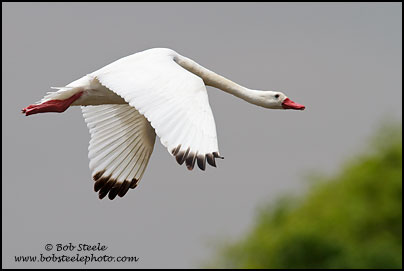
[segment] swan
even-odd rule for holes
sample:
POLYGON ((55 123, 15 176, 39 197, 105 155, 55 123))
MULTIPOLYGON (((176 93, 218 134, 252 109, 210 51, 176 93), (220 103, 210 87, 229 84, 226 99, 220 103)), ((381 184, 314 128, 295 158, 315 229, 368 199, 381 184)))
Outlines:
POLYGON ((63 112, 71 106, 80 106, 91 136, 88 155, 90 162, 89 166, 94 180, 94 190, 99 193, 99 198, 103 199, 107 194, 112 201, 116 196, 123 197, 129 189, 137 187, 143 175, 154 147, 156 134, 161 142, 181 166, 183 162, 190 171, 196 163, 201 170, 205 170, 206 162, 216 168, 215 158, 223 158, 219 152, 214 118, 209 104, 206 86, 215 87, 255 105, 270 109, 287 109, 304 110, 305 106, 293 102, 284 93, 277 91, 262 91, 245 88, 203 67, 192 60, 168 48, 153 48, 124 57, 63 87, 57 88, 55 92, 49 92, 38 102, 22 109, 22 113, 28 116, 34 114, 48 112, 63 112))

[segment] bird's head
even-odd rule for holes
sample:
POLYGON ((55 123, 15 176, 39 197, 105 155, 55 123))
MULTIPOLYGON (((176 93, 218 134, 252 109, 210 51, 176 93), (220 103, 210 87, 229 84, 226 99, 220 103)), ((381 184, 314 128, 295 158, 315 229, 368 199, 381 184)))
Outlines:
POLYGON ((294 102, 285 95, 284 93, 276 91, 264 91, 265 92, 262 92, 263 96, 262 98, 263 102, 262 106, 266 108, 275 109, 285 109, 304 110, 305 106, 294 102))

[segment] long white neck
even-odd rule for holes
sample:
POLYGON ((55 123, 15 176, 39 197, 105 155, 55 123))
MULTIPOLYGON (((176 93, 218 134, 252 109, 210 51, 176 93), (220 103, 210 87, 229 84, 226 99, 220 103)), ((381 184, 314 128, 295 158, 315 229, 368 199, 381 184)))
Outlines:
POLYGON ((262 105, 262 95, 263 91, 249 89, 244 87, 205 68, 194 61, 186 57, 177 54, 174 59, 180 66, 202 78, 205 84, 222 90, 233 95, 238 97, 250 103, 258 105, 262 105))

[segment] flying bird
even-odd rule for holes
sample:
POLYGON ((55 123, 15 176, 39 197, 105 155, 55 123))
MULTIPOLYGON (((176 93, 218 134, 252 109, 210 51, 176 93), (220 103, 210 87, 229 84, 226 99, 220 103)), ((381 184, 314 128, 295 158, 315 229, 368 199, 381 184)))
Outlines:
POLYGON ((196 163, 201 170, 205 170, 206 162, 216 168, 216 158, 223 158, 219 152, 214 118, 209 104, 206 86, 211 86, 222 90, 255 105, 271 109, 287 109, 304 110, 305 106, 295 103, 281 92, 255 90, 243 87, 203 67, 192 60, 166 48, 154 48, 124 57, 61 88, 56 88, 57 92, 50 92, 40 101, 21 110, 26 116, 39 113, 52 112, 62 113, 71 106, 80 106, 91 136, 88 155, 90 162, 89 166, 95 183, 94 189, 102 200, 107 194, 111 200, 118 196, 123 197, 129 189, 137 186, 143 175, 154 147, 156 134, 161 142, 181 166, 184 162, 189 171, 193 169, 196 163))

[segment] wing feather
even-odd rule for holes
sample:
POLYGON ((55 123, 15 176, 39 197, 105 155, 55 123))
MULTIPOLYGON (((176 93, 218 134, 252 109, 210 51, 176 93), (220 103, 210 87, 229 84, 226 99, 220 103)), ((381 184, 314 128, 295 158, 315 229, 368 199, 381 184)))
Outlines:
MULTIPOLYGON (((151 53, 149 50, 126 57, 103 68, 89 75, 95 80, 120 96, 148 120, 163 144, 172 156, 176 156, 178 162, 186 162, 188 169, 192 169, 196 160, 203 169, 205 156, 209 154, 209 164, 216 165, 211 159, 218 158, 212 153, 219 153, 214 118, 209 104, 207 92, 204 82, 201 78, 179 66, 174 60, 169 51, 155 51, 151 53)), ((125 113, 110 108, 114 114, 124 117, 125 113)), ((115 138, 119 134, 114 134, 103 146, 115 138)), ((108 123, 108 119, 100 120, 100 125, 108 125, 101 122, 108 123)), ((97 115, 89 115, 97 120, 97 115)), ((139 177, 136 172, 134 176, 139 177)), ((129 176, 133 175, 132 171, 129 176)))
POLYGON ((114 199, 117 195, 121 197, 125 195, 129 188, 134 188, 142 176, 144 172, 154 147, 155 137, 155 133, 148 120, 133 107, 126 104, 118 105, 106 105, 88 106, 82 107, 83 116, 89 129, 91 137, 89 149, 90 168, 95 182, 94 186, 94 190, 99 193, 99 197, 104 198, 107 194, 110 199, 114 199))

